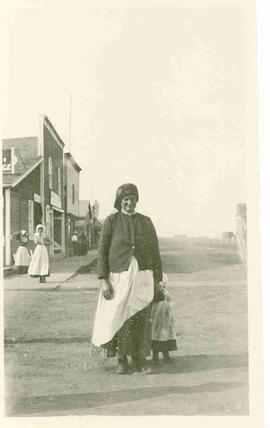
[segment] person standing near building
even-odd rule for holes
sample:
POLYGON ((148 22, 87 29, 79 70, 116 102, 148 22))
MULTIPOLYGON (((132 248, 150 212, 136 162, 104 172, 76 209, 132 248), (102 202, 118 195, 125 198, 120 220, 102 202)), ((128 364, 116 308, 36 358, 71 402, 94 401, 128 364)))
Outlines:
POLYGON ((28 274, 32 277, 40 277, 40 283, 46 283, 46 277, 49 276, 49 258, 47 249, 45 244, 49 244, 50 240, 45 231, 45 227, 41 224, 36 226, 36 231, 34 235, 34 242, 36 245, 28 271, 28 274))
POLYGON ((15 234, 15 236, 19 244, 15 257, 15 268, 17 272, 17 273, 22 274, 27 274, 27 273, 31 259, 31 256, 29 251, 27 247, 28 241, 28 235, 26 231, 22 229, 19 233, 15 234))
POLYGON ((80 236, 79 242, 80 248, 80 252, 79 250, 80 255, 86 255, 87 253, 88 248, 86 235, 85 234, 83 231, 82 234, 80 236))
POLYGON ((78 255, 78 235, 77 231, 74 231, 74 232, 71 238, 72 243, 73 255, 78 255))

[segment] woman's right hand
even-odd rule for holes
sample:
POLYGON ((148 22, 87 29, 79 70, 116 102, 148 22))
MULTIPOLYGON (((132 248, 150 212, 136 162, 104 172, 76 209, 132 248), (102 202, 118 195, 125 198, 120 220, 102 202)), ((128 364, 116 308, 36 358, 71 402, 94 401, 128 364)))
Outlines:
POLYGON ((108 279, 102 279, 101 282, 101 289, 103 297, 107 300, 111 300, 112 299, 114 294, 112 285, 108 279))

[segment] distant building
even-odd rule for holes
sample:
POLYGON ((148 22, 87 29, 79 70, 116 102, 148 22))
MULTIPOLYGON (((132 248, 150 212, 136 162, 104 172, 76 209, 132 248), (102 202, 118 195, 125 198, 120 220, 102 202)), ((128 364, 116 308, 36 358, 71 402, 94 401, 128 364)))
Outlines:
POLYGON ((247 205, 243 203, 239 203, 241 204, 237 204, 236 211, 236 237, 239 255, 240 260, 243 264, 247 264, 247 205))
POLYGON ((97 248, 98 246, 100 235, 101 234, 102 224, 100 220, 98 219, 99 215, 99 210, 100 206, 98 201, 96 200, 95 199, 92 203, 92 216, 91 235, 91 248, 97 248))
POLYGON ((91 248, 91 232, 92 214, 91 205, 89 200, 80 200, 79 203, 79 214, 78 218, 75 223, 75 227, 78 232, 79 235, 83 233, 84 233, 87 239, 87 242, 88 248, 91 248))
POLYGON ((66 243, 67 255, 72 255, 72 250, 71 237, 75 230, 76 221, 79 219, 79 199, 80 177, 80 173, 81 169, 71 154, 72 153, 64 153, 64 183, 65 201, 66 223, 66 243))
POLYGON ((89 249, 96 248, 98 244, 100 233, 101 227, 101 223, 98 219, 99 211, 99 203, 95 200, 91 205, 90 200, 79 200, 79 218, 76 222, 76 229, 79 234, 83 232, 86 235, 89 249))
POLYGON ((183 234, 176 234, 178 235, 174 235, 174 238, 180 241, 186 241, 188 239, 187 235, 183 234))

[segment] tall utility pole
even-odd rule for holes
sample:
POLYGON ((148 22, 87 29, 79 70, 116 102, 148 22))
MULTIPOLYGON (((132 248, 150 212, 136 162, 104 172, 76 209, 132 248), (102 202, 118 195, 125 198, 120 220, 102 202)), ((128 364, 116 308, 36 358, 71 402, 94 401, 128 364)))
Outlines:
POLYGON ((69 102, 69 153, 71 150, 71 125, 72 109, 72 96, 70 93, 69 102))

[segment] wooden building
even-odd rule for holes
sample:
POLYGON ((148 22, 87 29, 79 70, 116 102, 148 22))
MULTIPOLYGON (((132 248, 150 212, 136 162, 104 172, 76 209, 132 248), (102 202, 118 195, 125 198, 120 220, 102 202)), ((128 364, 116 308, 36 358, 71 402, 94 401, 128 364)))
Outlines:
POLYGON ((66 223, 66 251, 67 255, 72 255, 72 249, 71 238, 75 230, 75 226, 76 222, 79 218, 79 199, 80 177, 80 173, 81 169, 71 154, 69 152, 64 154, 64 183, 65 201, 66 223))
POLYGON ((13 264, 13 256, 17 248, 17 243, 12 237, 13 233, 23 229, 28 231, 31 241, 37 224, 41 223, 45 224, 48 233, 52 241, 49 250, 50 257, 63 257, 65 253, 65 229, 64 176, 64 143, 50 121, 46 116, 40 116, 38 136, 32 137, 4 139, 2 146, 3 201, 4 267, 13 264))

